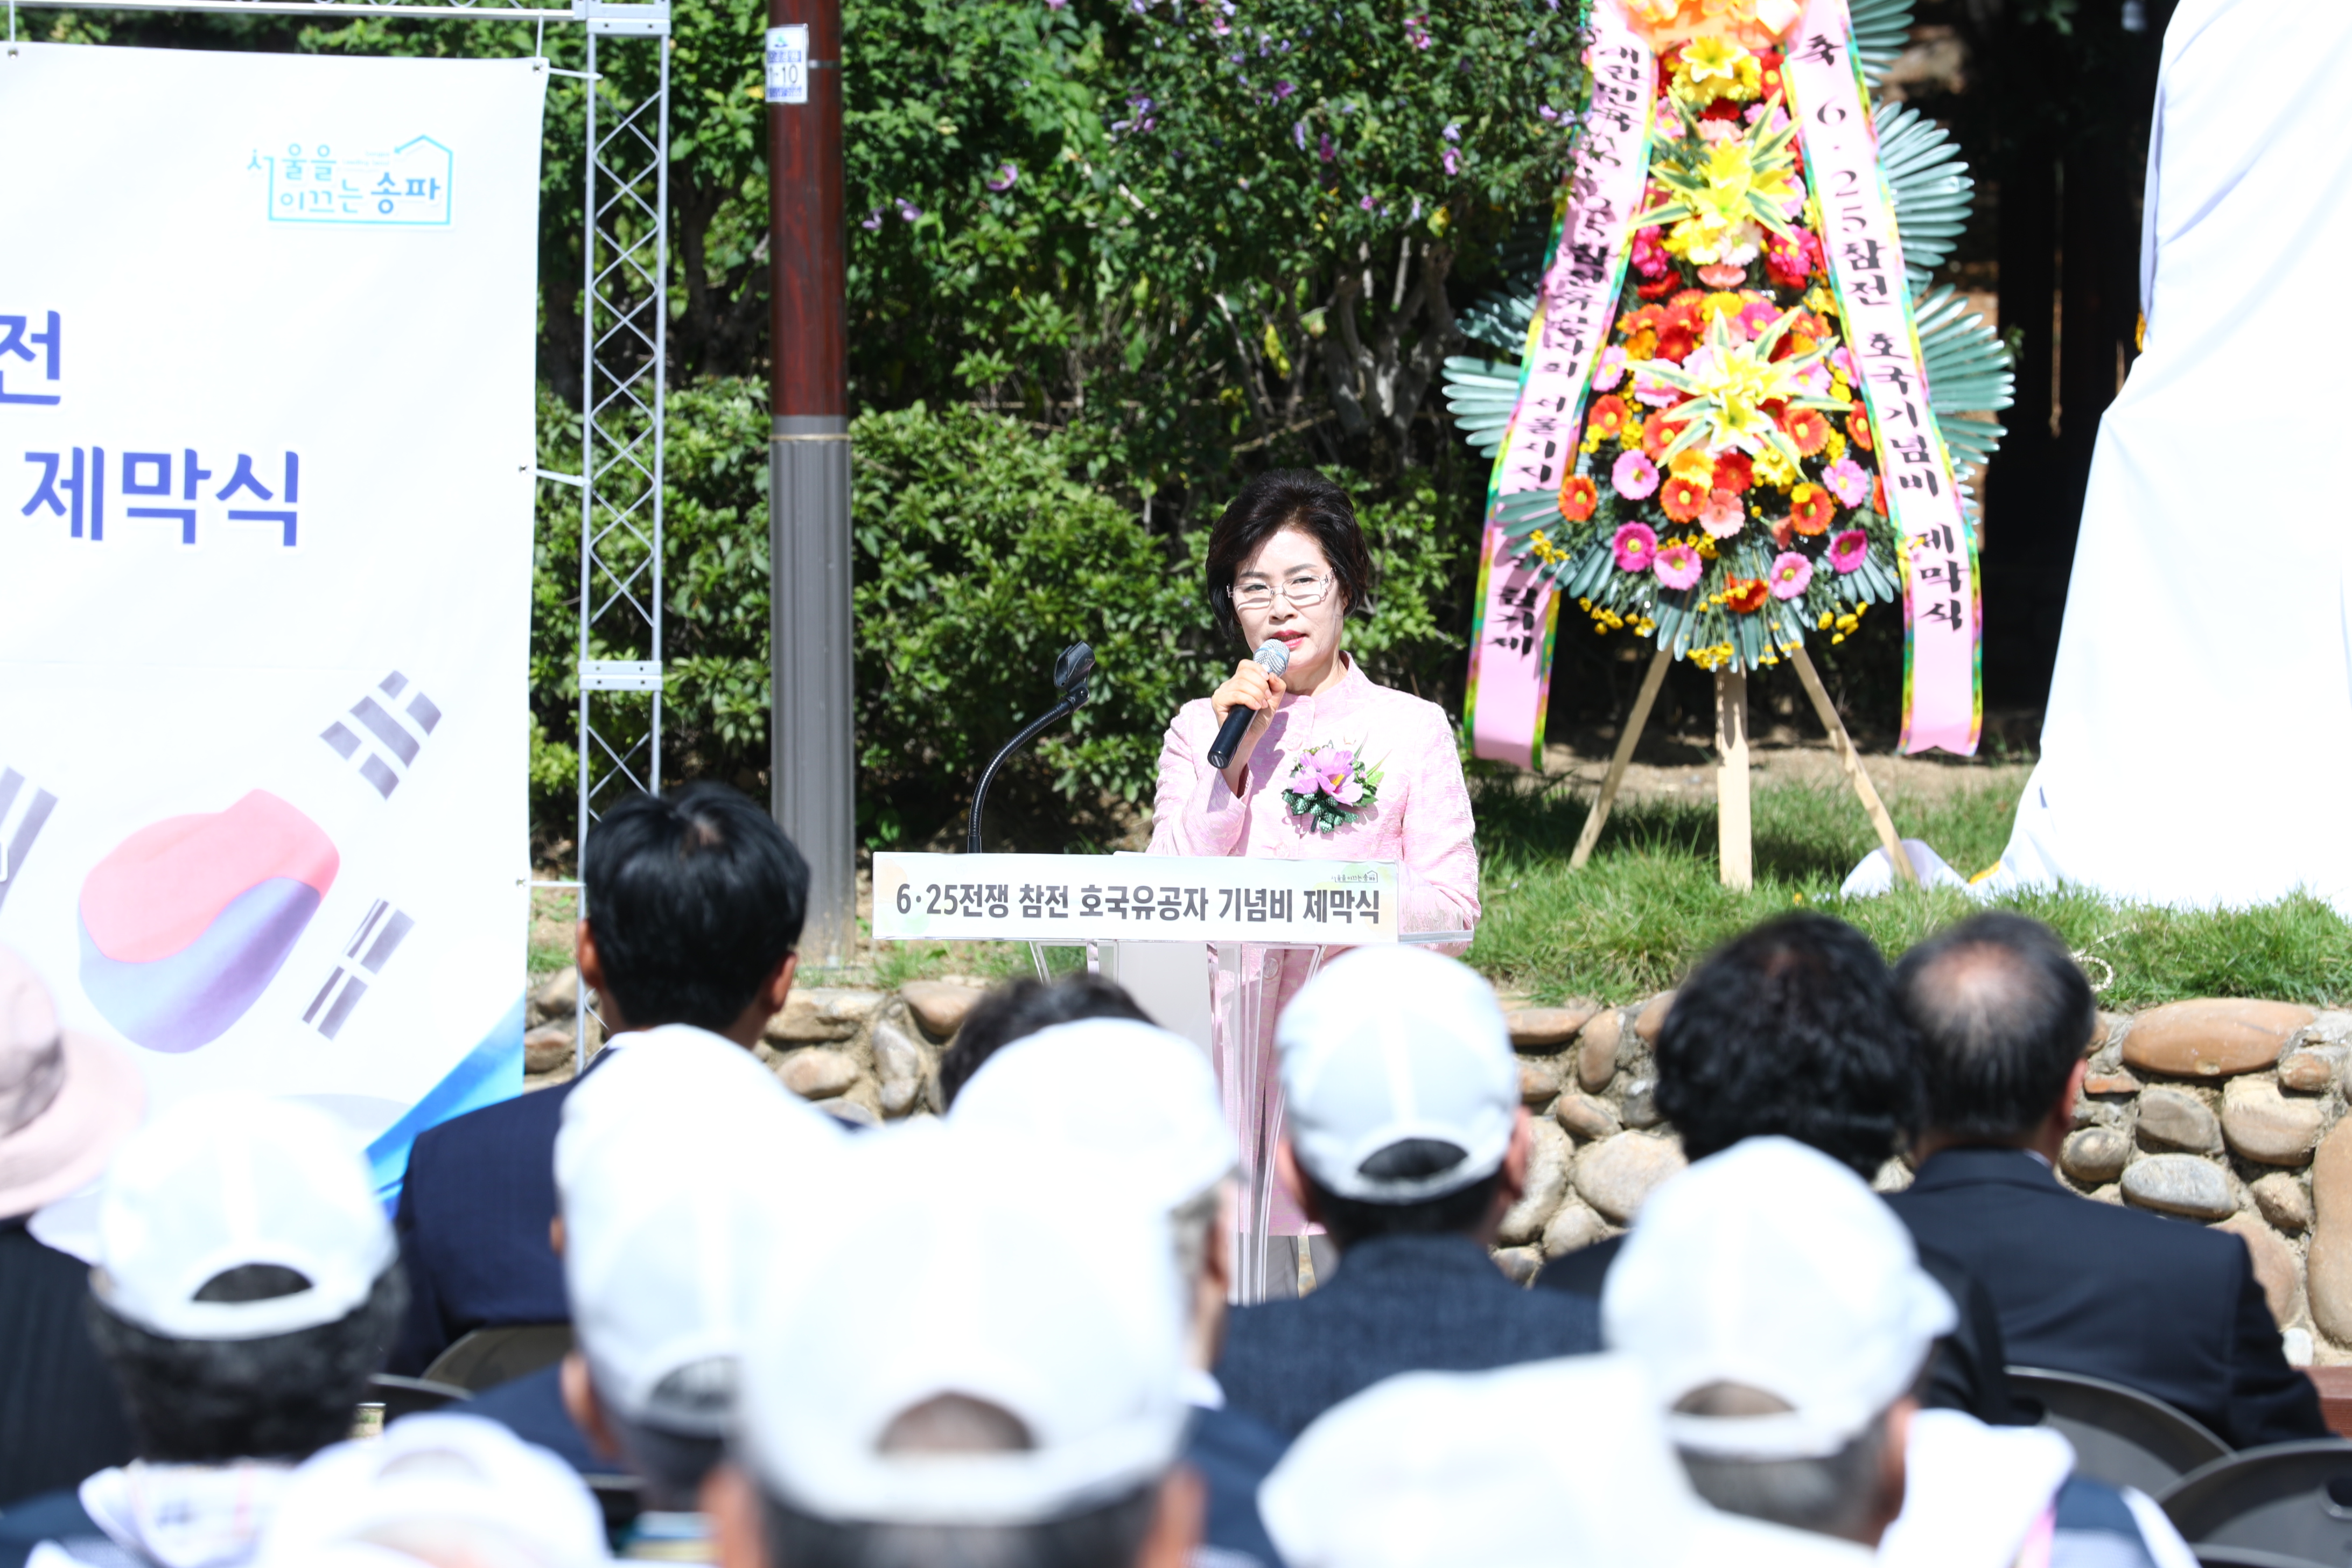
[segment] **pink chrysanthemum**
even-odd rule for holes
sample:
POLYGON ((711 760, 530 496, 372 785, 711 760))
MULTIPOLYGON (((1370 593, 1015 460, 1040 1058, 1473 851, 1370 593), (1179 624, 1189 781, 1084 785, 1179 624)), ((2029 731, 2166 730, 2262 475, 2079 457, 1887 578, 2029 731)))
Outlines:
POLYGON ((1821 477, 1823 483, 1847 508, 1859 507, 1868 496, 1870 489, 1870 475, 1850 458, 1842 458, 1823 468, 1821 477))
POLYGON ((1612 538, 1615 562, 1620 569, 1629 572, 1640 572, 1649 568, 1657 554, 1657 542, 1655 532, 1645 524, 1627 523, 1620 526, 1612 538))
POLYGON ((1697 584, 1704 570, 1704 562, 1693 546, 1684 542, 1665 545, 1656 552, 1653 569, 1655 576, 1667 588, 1678 590, 1687 589, 1697 584))
POLYGON ((1655 493, 1659 481, 1658 467, 1646 456, 1638 450, 1627 450, 1618 457, 1611 470, 1611 482, 1616 492, 1629 500, 1643 500, 1655 493))
POLYGON ((1803 594, 1809 586, 1812 574, 1812 565, 1806 557, 1794 552, 1785 552, 1775 559, 1767 575, 1769 589, 1773 597, 1782 600, 1793 599, 1803 594))
POLYGON ((1831 541, 1827 552, 1827 559, 1837 573, 1846 574, 1857 570, 1868 557, 1868 540, 1864 531, 1857 529, 1840 532, 1831 541))
POLYGON ((1625 350, 1621 345, 1612 345, 1602 351, 1597 361, 1592 376, 1592 385, 1596 391, 1607 392, 1614 388, 1623 377, 1627 360, 1625 350))

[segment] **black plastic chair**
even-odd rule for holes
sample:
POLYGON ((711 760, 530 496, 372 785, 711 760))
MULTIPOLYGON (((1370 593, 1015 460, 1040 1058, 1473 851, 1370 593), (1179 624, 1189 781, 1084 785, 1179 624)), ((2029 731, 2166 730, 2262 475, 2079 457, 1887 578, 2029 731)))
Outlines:
POLYGON ((2219 1568, 2274 1568, 2292 1563, 2336 1568, 2352 1560, 2352 1442, 2329 1439, 2273 1445, 2238 1453, 2186 1475, 2158 1499, 2168 1517, 2200 1557, 2219 1568))
POLYGON ((2302 1558, 2244 1548, 2192 1546, 2191 1550, 2201 1568, 2329 1568, 2329 1565, 2314 1564, 2302 1558))
POLYGON ((471 1399, 471 1392, 457 1384, 379 1373, 369 1379, 369 1401, 383 1405, 383 1421, 387 1425, 406 1415, 443 1409, 471 1399))
POLYGON ((541 1370, 562 1360, 573 1345, 573 1331, 569 1323, 493 1326, 471 1331, 445 1351, 424 1371, 424 1381, 455 1385, 476 1394, 541 1370))
POLYGON ((2083 1374, 2011 1365, 2008 1373, 2013 1394, 2043 1406, 2042 1425, 2061 1432, 2076 1448, 2076 1474, 2115 1486, 2133 1488, 2159 1498, 2181 1477, 2232 1454, 2231 1447, 2192 1417, 2163 1401, 2124 1385, 2083 1374))
POLYGON ((643 1508, 642 1487, 636 1477, 622 1474, 588 1474, 582 1477, 601 1508, 606 1534, 616 1545, 625 1532, 635 1521, 643 1508))

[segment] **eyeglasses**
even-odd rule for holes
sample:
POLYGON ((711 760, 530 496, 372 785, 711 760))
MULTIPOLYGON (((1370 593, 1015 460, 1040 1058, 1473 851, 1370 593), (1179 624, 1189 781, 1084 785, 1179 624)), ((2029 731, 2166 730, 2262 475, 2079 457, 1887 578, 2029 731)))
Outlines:
POLYGON ((1238 609, 1255 612, 1271 608, 1278 593, 1295 609, 1307 609, 1320 604, 1328 594, 1335 577, 1328 573, 1320 574, 1296 574, 1278 588, 1275 584, 1260 580, 1242 584, 1234 588, 1234 603, 1238 609))

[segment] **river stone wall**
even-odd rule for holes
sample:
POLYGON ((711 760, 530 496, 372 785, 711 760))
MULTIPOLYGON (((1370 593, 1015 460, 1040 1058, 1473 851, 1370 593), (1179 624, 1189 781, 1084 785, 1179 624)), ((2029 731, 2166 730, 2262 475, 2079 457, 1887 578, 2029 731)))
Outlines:
MULTIPOLYGON (((2134 1015, 2103 1013, 2060 1168, 2061 1180, 2091 1201, 2125 1204, 2241 1236, 2296 1364, 2352 1364, 2352 1121, 2345 1117, 2352 1015, 2269 1001, 2215 999, 2176 1003, 2134 1015)), ((1506 1217, 1496 1262, 1516 1279, 1531 1279, 1547 1260, 1626 1228, 1652 1187, 1685 1164, 1677 1139, 1654 1110, 1652 1045, 1673 998, 1669 992, 1629 1006, 1520 1008, 1507 1013, 1525 1102, 1536 1118, 1527 1194, 1506 1217)), ((821 987, 797 990, 768 1026, 757 1052, 793 1090, 842 1119, 869 1124, 939 1110, 938 1058, 983 987, 976 979, 951 977, 885 991, 821 987)), ((526 1088, 541 1088, 571 1078, 576 973, 563 971, 530 996, 526 1088)), ((1912 1173, 1898 1160, 1879 1173, 1883 1191, 1907 1185, 1912 1173)))

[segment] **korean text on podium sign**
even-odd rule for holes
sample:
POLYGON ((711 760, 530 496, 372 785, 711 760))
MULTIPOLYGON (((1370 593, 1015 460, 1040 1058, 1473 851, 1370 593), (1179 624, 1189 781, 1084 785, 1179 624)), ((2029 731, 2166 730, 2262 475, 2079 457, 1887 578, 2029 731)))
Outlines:
POLYGON ((1397 862, 1132 856, 879 854, 874 856, 874 934, 878 940, 1244 942, 1286 945, 1364 945, 1399 941, 1401 871, 1397 862))

